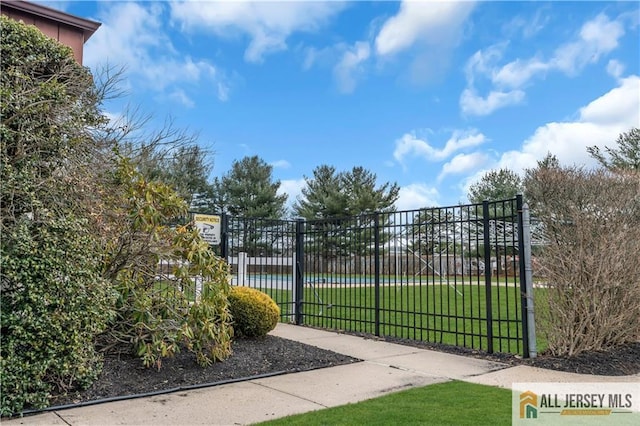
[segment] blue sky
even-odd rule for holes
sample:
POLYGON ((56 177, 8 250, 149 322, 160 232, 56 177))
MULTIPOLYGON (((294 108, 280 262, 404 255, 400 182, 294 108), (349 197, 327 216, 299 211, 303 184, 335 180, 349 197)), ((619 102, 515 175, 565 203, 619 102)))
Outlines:
POLYGON ((108 113, 117 118, 129 102, 154 115, 158 126, 170 115, 178 126, 198 131, 200 144, 213 150, 213 176, 226 174, 233 160, 255 154, 274 166, 274 175, 292 202, 315 167, 326 163, 344 171, 360 165, 376 173, 379 182, 397 182, 401 189, 398 209, 465 203, 468 186, 490 169, 508 167, 520 173, 551 151, 565 164, 595 165, 586 152, 587 145, 613 146, 619 133, 640 125, 640 8, 638 2, 306 2, 220 2, 204 1, 102 2, 47 2, 48 6, 102 22, 102 26, 85 45, 85 64, 93 68, 106 64, 128 66, 124 83, 129 97, 105 105, 108 113))

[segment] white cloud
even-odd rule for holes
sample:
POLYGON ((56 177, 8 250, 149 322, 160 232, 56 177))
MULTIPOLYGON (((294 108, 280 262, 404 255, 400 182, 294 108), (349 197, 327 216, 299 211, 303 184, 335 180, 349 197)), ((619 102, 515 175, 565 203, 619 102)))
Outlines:
POLYGON ((438 181, 440 181, 446 176, 452 174, 459 174, 468 172, 477 169, 488 162, 489 158, 486 153, 477 152, 469 154, 459 154, 454 157, 448 162, 443 165, 442 170, 438 177, 438 181))
POLYGON ((270 163, 270 165, 274 168, 281 168, 286 169, 291 167, 291 165, 287 160, 281 159, 283 160, 278 160, 270 163))
POLYGON ((316 62, 319 55, 320 50, 314 47, 308 47, 304 49, 304 56, 305 56, 302 67, 305 71, 311 69, 316 62))
POLYGON ((468 86, 473 86, 477 75, 486 76, 490 76, 495 68, 497 63, 503 56, 504 51, 509 43, 500 43, 491 46, 486 49, 477 51, 467 60, 467 64, 465 66, 465 72, 468 86))
POLYGON ((420 139, 414 134, 407 133, 397 140, 393 155, 397 162, 402 163, 406 157, 421 157, 429 161, 441 161, 449 157, 454 153, 465 148, 477 146, 485 142, 487 137, 473 129, 469 131, 454 131, 452 135, 443 148, 439 149, 434 147, 426 140, 420 139))
POLYGON ((586 106, 580 109, 580 122, 588 122, 603 126, 625 127, 629 128, 637 125, 640 118, 640 77, 636 75, 621 80, 620 85, 599 98, 593 101, 586 106))
POLYGON ((218 36, 225 37, 237 35, 248 35, 250 39, 249 44, 245 51, 245 60, 256 63, 262 62, 266 55, 287 49, 287 39, 293 32, 311 32, 316 31, 328 22, 332 17, 340 12, 346 5, 342 2, 297 2, 293 1, 274 4, 269 2, 231 1, 173 1, 171 5, 171 15, 173 20, 181 23, 184 30, 192 30, 196 28, 203 28, 218 36))
POLYGON ((184 105, 185 107, 189 108, 193 108, 196 104, 187 96, 183 90, 179 89, 178 89, 174 91, 169 95, 169 98, 184 105))
POLYGON ((217 83, 217 95, 218 99, 222 102, 226 102, 229 98, 230 88, 230 86, 226 83, 220 81, 218 82, 217 83))
POLYGON ((339 90, 343 93, 350 93, 354 91, 357 83, 356 80, 358 76, 363 73, 362 63, 366 61, 370 55, 370 47, 368 42, 359 41, 354 44, 352 48, 346 50, 341 59, 334 68, 334 76, 337 82, 339 90))
POLYGON ((462 92, 460 99, 460 104, 463 114, 468 115, 483 116, 491 114, 496 110, 506 106, 518 104, 524 99, 525 93, 520 90, 514 90, 506 92, 500 91, 492 91, 485 97, 479 96, 474 89, 467 88, 462 92))
POLYGON ((640 126, 640 76, 635 75, 620 80, 619 85, 579 110, 578 119, 572 122, 556 122, 548 123, 538 128, 531 137, 524 142, 520 150, 504 152, 499 161, 498 167, 507 167, 515 171, 521 172, 525 168, 535 167, 536 161, 541 159, 549 152, 557 156, 561 163, 594 166, 595 162, 586 151, 587 147, 595 145, 600 147, 613 146, 619 134, 627 131, 631 128, 640 126))
POLYGON ((619 85, 578 110, 576 121, 551 122, 537 128, 533 134, 523 142, 520 149, 503 152, 496 161, 483 165, 486 166, 461 180, 459 187, 462 192, 466 194, 472 184, 476 182, 489 170, 507 168, 523 176, 526 168, 532 168, 549 153, 555 155, 562 165, 583 165, 589 167, 596 166, 596 162, 585 149, 590 146, 612 147, 620 133, 627 131, 631 128, 640 126, 640 76, 635 75, 619 80, 619 85))
POLYGON ((467 87, 461 94, 460 101, 462 113, 472 115, 487 115, 503 107, 518 104, 524 100, 526 93, 522 90, 535 76, 552 71, 558 71, 568 75, 575 75, 590 63, 595 63, 618 47, 618 41, 624 34, 624 28, 621 20, 610 20, 605 14, 601 14, 584 24, 574 39, 559 46, 547 61, 542 59, 540 53, 529 59, 516 59, 500 67, 496 64, 501 60, 508 43, 498 44, 477 52, 469 58, 466 65, 467 87), (486 97, 477 94, 475 87, 476 81, 481 76, 489 78, 493 86, 486 97))
POLYGON ((427 186, 427 185, 420 183, 415 183, 401 187, 399 193, 399 197, 395 204, 396 209, 400 211, 418 209, 426 207, 434 207, 438 205, 439 194, 436 188, 427 186))
POLYGON ((147 8, 135 3, 121 3, 108 8, 105 13, 100 15, 101 27, 89 40, 85 46, 84 61, 86 65, 93 66, 108 61, 115 61, 124 64, 133 64, 137 65, 148 56, 147 50, 153 47, 158 48, 164 45, 170 45, 170 41, 161 30, 162 26, 160 16, 161 10, 157 5, 147 8))
POLYGON ((615 59, 611 59, 608 63, 606 68, 608 73, 612 76, 617 79, 621 77, 624 72, 625 68, 624 64, 615 59))
POLYGON ((535 75, 547 71, 551 66, 537 58, 532 58, 527 60, 522 60, 518 59, 509 63, 498 70, 493 72, 492 79, 493 83, 500 87, 519 88, 523 86, 535 75))
POLYGON ((356 41, 352 45, 342 42, 337 43, 323 48, 307 47, 303 49, 303 53, 304 57, 302 65, 303 70, 307 71, 315 66, 332 69, 333 77, 339 91, 346 94, 351 93, 355 90, 359 79, 363 77, 366 71, 366 66, 371 56, 371 47, 369 41, 356 41))
POLYGON ((177 52, 165 31, 162 17, 164 6, 159 3, 105 3, 105 8, 99 19, 102 23, 101 29, 93 35, 85 47, 84 63, 93 68, 107 64, 112 67, 125 66, 128 77, 136 80, 133 85, 158 92, 167 92, 167 98, 177 100, 187 106, 193 106, 193 101, 189 99, 184 84, 199 84, 204 81, 210 85, 213 93, 218 86, 218 98, 222 99, 228 97, 228 84, 215 66, 206 60, 195 60, 190 57, 183 57, 177 52), (219 84, 227 88, 225 93, 220 93, 219 84))
POLYGON ((340 60, 350 46, 344 42, 340 42, 335 44, 321 48, 318 48, 310 46, 304 47, 302 50, 304 57, 302 65, 302 70, 307 71, 316 66, 328 68, 334 67, 340 60))
POLYGON ((431 2, 403 1, 398 14, 388 19, 383 25, 375 40, 376 51, 378 55, 392 55, 408 48, 417 43, 424 43, 435 46, 454 45, 459 39, 462 26, 475 6, 474 2, 451 2, 447 1, 431 2))
POLYGON ((303 189, 306 185, 305 179, 295 179, 291 180, 280 180, 280 186, 277 192, 278 195, 286 194, 288 195, 287 202, 287 207, 290 208, 295 203, 297 199, 301 194, 303 189))
POLYGON ((559 47, 556 51, 551 61, 554 67, 568 74, 574 74, 587 64, 597 62, 601 56, 605 55, 617 48, 618 44, 618 39, 624 35, 624 28, 621 22, 617 21, 610 21, 606 15, 601 14, 592 20, 585 23, 582 27, 579 36, 577 40, 559 47))
POLYGON ((415 45, 427 47, 414 55, 410 65, 405 68, 407 77, 412 83, 421 85, 443 74, 448 67, 448 59, 451 49, 459 41, 464 23, 475 6, 475 2, 437 2, 403 1, 397 14, 383 22, 379 31, 375 34, 380 19, 373 19, 369 36, 367 41, 356 41, 353 45, 342 42, 323 48, 308 47, 303 50, 304 57, 302 67, 307 70, 316 65, 332 64, 334 78, 340 92, 349 93, 354 91, 359 80, 366 71, 372 56, 376 55, 380 58, 391 56, 415 45))
POLYGON ((217 72, 215 67, 206 61, 201 61, 195 62, 189 57, 183 58, 166 58, 155 63, 152 62, 136 69, 135 72, 141 74, 149 84, 160 90, 164 90, 168 86, 181 82, 198 82, 204 79, 215 79, 217 72))
POLYGON ((544 8, 538 9, 533 17, 526 17, 518 16, 502 27, 510 34, 512 34, 516 31, 521 31, 522 35, 525 39, 530 38, 540 32, 546 25, 550 18, 549 13, 547 13, 547 8, 543 7, 544 8))

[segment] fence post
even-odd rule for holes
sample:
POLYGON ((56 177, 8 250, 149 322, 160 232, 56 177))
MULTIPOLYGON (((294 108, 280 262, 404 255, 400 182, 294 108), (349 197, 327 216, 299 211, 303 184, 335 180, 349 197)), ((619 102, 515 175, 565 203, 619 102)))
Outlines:
POLYGON ((304 287, 304 220, 298 219, 296 223, 295 248, 296 251, 295 256, 295 290, 294 294, 295 298, 294 301, 295 323, 297 325, 303 325, 303 303, 304 297, 303 293, 304 287))
POLYGON ((537 354, 535 325, 533 287, 531 256, 531 241, 530 218, 529 208, 527 204, 523 204, 522 195, 518 195, 518 224, 519 246, 519 258, 522 326, 523 340, 523 357, 535 358, 537 354))
POLYGON ((491 256, 490 233, 490 219, 489 204, 488 200, 483 200, 483 228, 484 258, 485 266, 484 270, 485 274, 485 285, 486 307, 487 343, 487 352, 493 353, 493 340, 492 317, 492 273, 491 256))
POLYGON ((220 254, 221 258, 228 262, 228 255, 229 257, 228 248, 228 215, 225 213, 221 213, 221 235, 220 250, 220 254))
POLYGON ((377 211, 374 215, 374 270, 375 292, 375 335, 380 337, 380 231, 379 214, 377 211))

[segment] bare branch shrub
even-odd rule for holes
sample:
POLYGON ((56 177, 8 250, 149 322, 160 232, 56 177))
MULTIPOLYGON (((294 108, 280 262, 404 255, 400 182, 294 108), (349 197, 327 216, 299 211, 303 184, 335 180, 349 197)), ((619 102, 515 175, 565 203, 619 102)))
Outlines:
POLYGON ((580 168, 540 167, 528 172, 526 184, 530 201, 535 214, 543 222, 548 243, 540 255, 542 271, 548 280, 547 303, 542 303, 540 330, 547 336, 550 353, 571 356, 585 351, 602 350, 640 340, 640 175, 634 172, 614 174, 604 170, 588 171, 580 168))

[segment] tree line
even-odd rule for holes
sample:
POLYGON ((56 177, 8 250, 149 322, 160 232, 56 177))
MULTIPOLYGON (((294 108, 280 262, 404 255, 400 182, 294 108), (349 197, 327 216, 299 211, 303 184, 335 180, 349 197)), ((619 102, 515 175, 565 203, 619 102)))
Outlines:
POLYGON ((334 166, 324 165, 316 167, 310 176, 304 176, 305 186, 300 197, 287 209, 288 195, 278 193, 281 183, 273 178, 273 167, 258 156, 249 156, 233 161, 231 169, 220 177, 215 177, 211 183, 206 180, 210 169, 206 152, 196 145, 181 147, 172 157, 159 159, 159 154, 142 159, 140 168, 149 179, 158 179, 170 185, 185 198, 194 212, 211 213, 225 213, 240 217, 278 219, 290 216, 304 218, 308 220, 341 216, 349 216, 378 211, 383 212, 393 211, 399 195, 399 186, 395 183, 378 184, 376 174, 358 165, 347 171, 338 172, 334 166))
MULTIPOLYGON (((309 220, 342 216, 352 216, 374 212, 392 212, 399 195, 398 183, 378 183, 376 174, 359 166, 340 172, 330 165, 320 165, 313 170, 311 176, 304 176, 305 184, 298 199, 293 202, 290 210, 287 209, 288 194, 278 193, 281 183, 273 178, 273 167, 258 156, 248 156, 232 162, 231 170, 210 182, 207 178, 211 171, 211 160, 208 152, 195 143, 182 144, 169 155, 165 150, 158 150, 158 144, 148 144, 142 154, 137 157, 138 168, 149 180, 159 180, 173 187, 185 200, 194 212, 222 212, 241 217, 278 219, 291 216, 309 220)), ((536 170, 560 166, 558 159, 550 153, 534 167, 525 171, 524 178, 511 169, 498 169, 487 172, 476 182, 470 186, 467 198, 472 203, 510 199, 523 192, 527 199, 532 198, 536 170)), ((640 129, 634 128, 618 136, 615 147, 605 147, 603 151, 595 145, 586 149, 600 166, 610 171, 640 169, 640 129)))

